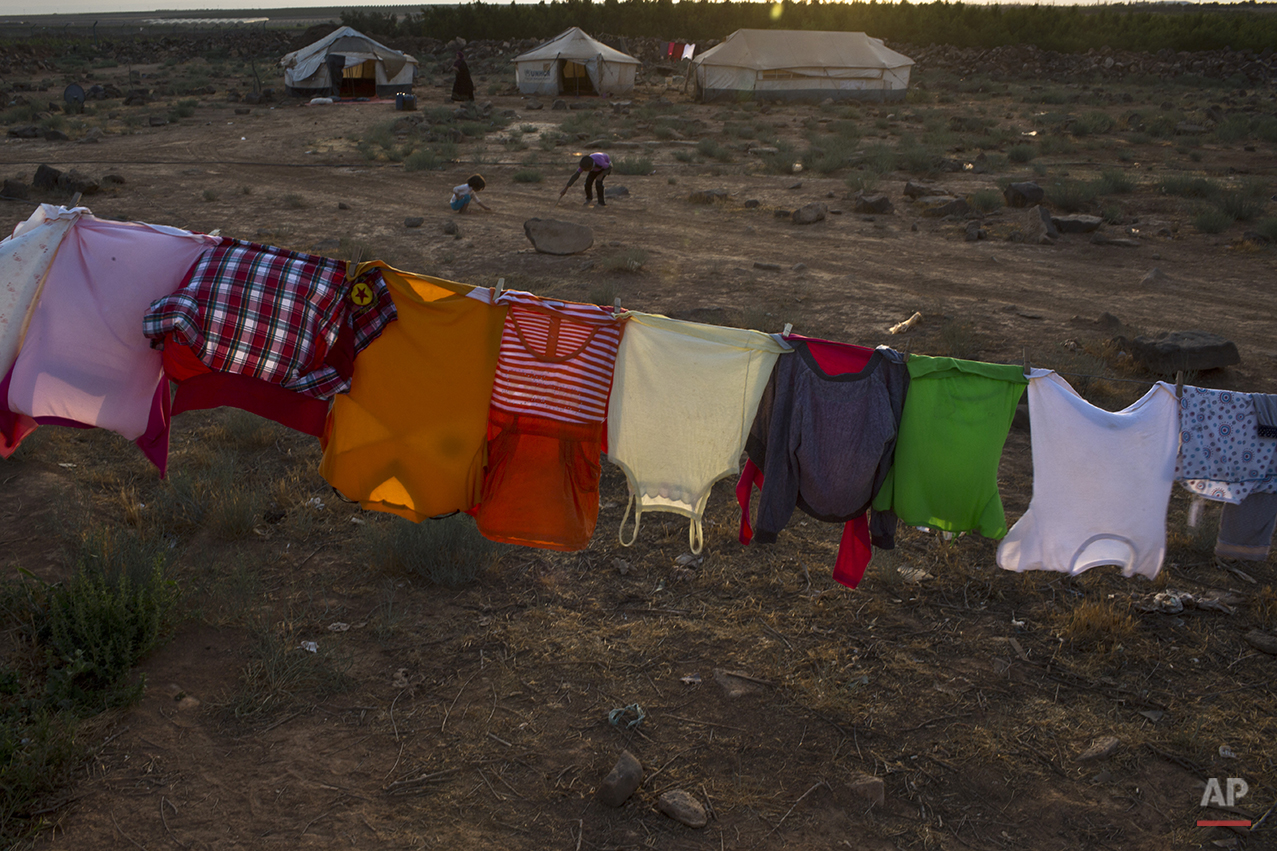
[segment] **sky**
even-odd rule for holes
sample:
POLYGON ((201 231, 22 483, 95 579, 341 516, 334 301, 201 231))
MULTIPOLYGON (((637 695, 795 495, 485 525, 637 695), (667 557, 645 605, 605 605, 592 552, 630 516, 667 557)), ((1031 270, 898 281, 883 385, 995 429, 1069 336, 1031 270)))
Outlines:
MULTIPOLYGON (((241 9, 249 11, 267 6, 273 8, 315 7, 325 5, 314 0, 247 0, 39 0, 0 0, 0 18, 10 19, 24 15, 73 14, 82 14, 94 12, 122 12, 153 11, 159 7, 167 11, 179 11, 208 9, 231 10, 241 9)), ((332 5, 334 17, 343 9, 361 5, 356 2, 332 5)), ((1030 0, 1030 2, 1052 3, 1088 2, 1092 0, 1030 0)), ((535 0, 517 0, 517 2, 535 2, 535 0)), ((421 0, 420 5, 425 5, 430 0, 421 0)))

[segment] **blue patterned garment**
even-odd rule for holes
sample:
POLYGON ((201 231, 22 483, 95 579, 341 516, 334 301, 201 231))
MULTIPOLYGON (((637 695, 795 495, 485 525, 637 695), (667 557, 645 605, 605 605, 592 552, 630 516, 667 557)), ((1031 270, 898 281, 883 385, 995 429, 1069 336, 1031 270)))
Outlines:
POLYGON ((1259 438, 1256 410, 1250 394, 1186 386, 1180 403, 1181 441, 1175 476, 1188 491, 1208 499, 1236 504, 1252 493, 1277 493, 1277 439, 1259 438))

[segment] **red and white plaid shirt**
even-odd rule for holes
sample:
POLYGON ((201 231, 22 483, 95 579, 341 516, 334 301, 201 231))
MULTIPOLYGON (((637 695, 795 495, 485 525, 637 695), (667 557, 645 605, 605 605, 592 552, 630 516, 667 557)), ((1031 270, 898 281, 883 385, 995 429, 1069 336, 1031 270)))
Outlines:
POLYGON ((355 281, 345 280, 346 262, 227 238, 198 262, 181 291, 152 303, 143 320, 143 333, 155 343, 171 334, 174 340, 190 347, 211 370, 255 377, 322 400, 350 389, 350 371, 325 363, 344 326, 352 329, 356 354, 374 340, 398 314, 384 280, 376 270, 355 281))

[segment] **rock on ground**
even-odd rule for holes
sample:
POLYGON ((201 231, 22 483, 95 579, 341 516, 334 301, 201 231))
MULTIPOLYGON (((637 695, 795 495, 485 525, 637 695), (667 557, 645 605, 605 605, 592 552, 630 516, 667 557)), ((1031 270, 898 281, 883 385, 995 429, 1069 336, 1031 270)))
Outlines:
POLYGON ((592 228, 564 221, 534 218, 524 222, 525 234, 538 252, 557 255, 567 255, 580 253, 589 249, 593 244, 594 238, 592 228))
POLYGON ((1004 191, 1004 199, 1008 207, 1025 208, 1040 204, 1045 199, 1045 193, 1042 187, 1033 182, 1011 183, 1004 191))
POLYGON ((921 215, 925 217, 940 218, 951 215, 966 215, 971 209, 969 204, 963 199, 952 196, 940 195, 936 196, 925 196, 918 199, 918 203, 923 207, 921 215))
POLYGON ((848 787, 853 794, 870 802, 877 806, 882 806, 885 801, 885 789, 883 779, 857 771, 852 774, 848 781, 848 787))
POLYGON ((1120 745, 1120 740, 1113 736, 1102 736, 1095 739, 1087 749, 1077 757, 1077 762, 1088 762, 1106 759, 1114 754, 1120 745))
POLYGON ((643 773, 641 764, 627 749, 621 755, 614 767, 601 783, 596 794, 597 799, 607 806, 615 808, 622 806, 638 787, 642 781, 643 773))
POLYGON ((702 828, 707 825, 708 819, 704 808, 694 796, 683 790, 677 789, 665 792, 658 800, 658 808, 663 814, 692 828, 702 828))
POLYGON ((853 210, 858 214, 868 214, 872 215, 889 214, 894 212, 894 207, 887 195, 860 195, 855 198, 853 210))
POLYGON ((828 211, 827 205, 821 202, 815 202, 803 206, 792 214, 792 220, 797 224, 812 224, 823 220, 827 217, 828 211))
POLYGON ((1026 212, 1021 227, 1025 242, 1032 244, 1049 244, 1060 235, 1048 211, 1040 205, 1031 208, 1026 212))
POLYGON ((1118 341, 1132 356, 1140 364, 1151 372, 1164 375, 1180 371, 1200 371, 1224 367, 1240 363, 1240 356, 1235 343, 1219 335, 1199 330, 1173 332, 1153 337, 1141 336, 1129 341, 1119 337, 1118 341))
POLYGON ((1052 222, 1061 233, 1072 234, 1090 233, 1099 229, 1103 222, 1102 217, 1085 215, 1052 216, 1052 222))

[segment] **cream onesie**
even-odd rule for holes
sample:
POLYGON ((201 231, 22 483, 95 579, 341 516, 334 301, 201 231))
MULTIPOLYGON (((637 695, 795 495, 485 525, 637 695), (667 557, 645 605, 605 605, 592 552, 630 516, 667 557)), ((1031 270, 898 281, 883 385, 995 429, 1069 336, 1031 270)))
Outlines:
POLYGON ((670 512, 690 517, 689 541, 693 553, 699 553, 703 545, 702 515, 712 487, 719 479, 739 474, 742 451, 760 399, 778 357, 789 349, 771 336, 758 331, 720 327, 672 319, 659 315, 629 312, 630 321, 620 344, 608 412, 608 459, 625 471, 631 495, 619 536, 623 546, 635 543, 643 510, 670 512), (635 529, 628 541, 623 533, 631 508, 635 515, 635 529))
POLYGON ((1028 391, 1034 481, 1031 505, 999 545, 996 562, 1003 568, 1016 571, 1051 570, 1075 575, 1098 565, 1119 565, 1127 578, 1137 573, 1153 579, 1159 571, 1166 549, 1166 514, 1174 478, 1180 431, 1179 406, 1173 387, 1160 381, 1141 398, 1120 412, 1107 412, 1087 402, 1057 373, 1038 369, 1031 375, 1028 391))

